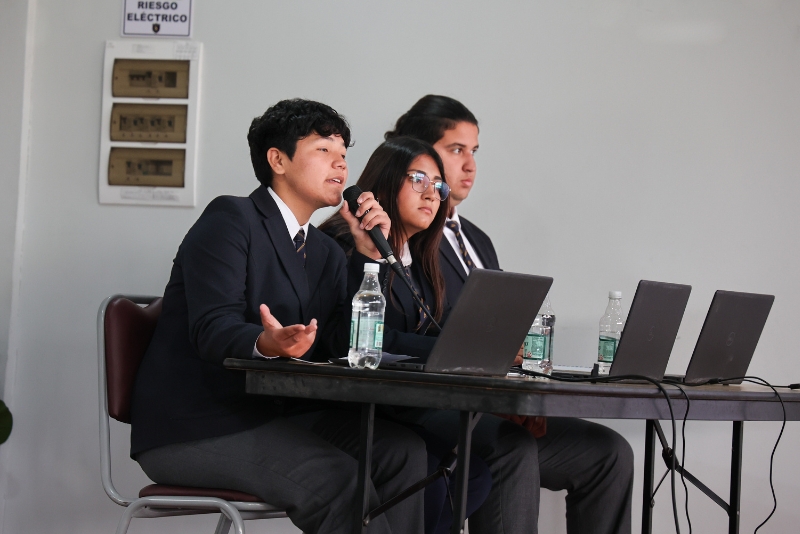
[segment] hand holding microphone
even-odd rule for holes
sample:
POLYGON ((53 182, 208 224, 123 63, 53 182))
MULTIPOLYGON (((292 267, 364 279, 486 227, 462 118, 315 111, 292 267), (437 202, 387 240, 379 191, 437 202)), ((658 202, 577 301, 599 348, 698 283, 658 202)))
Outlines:
POLYGON ((362 192, 358 186, 350 186, 342 193, 345 201, 340 209, 340 213, 349 226, 355 242, 356 249, 360 253, 373 259, 387 258, 387 253, 394 259, 386 238, 389 233, 391 222, 388 215, 382 208, 371 192, 362 192))
POLYGON ((401 263, 397 261, 386 239, 391 225, 390 219, 377 202, 371 192, 363 193, 359 187, 355 185, 344 190, 343 194, 344 202, 340 212, 350 226, 351 232, 356 242, 356 249, 363 254, 374 259, 384 258, 400 280, 409 288, 415 301, 441 332, 441 327, 436 321, 433 315, 422 300, 413 284, 405 272, 401 263), (358 217, 362 217, 360 225, 358 217), (374 209, 379 211, 373 214, 374 209), (362 241, 369 240, 368 244, 362 241))

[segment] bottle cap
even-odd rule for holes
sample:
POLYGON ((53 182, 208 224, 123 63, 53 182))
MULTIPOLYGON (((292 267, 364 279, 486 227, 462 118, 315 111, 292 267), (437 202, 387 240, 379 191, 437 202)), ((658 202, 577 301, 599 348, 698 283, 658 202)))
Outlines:
POLYGON ((377 263, 365 263, 364 266, 364 272, 367 273, 379 273, 380 269, 380 265, 377 263))
POLYGON ((608 297, 611 299, 621 299, 622 297, 622 292, 620 291, 609 291, 608 297))

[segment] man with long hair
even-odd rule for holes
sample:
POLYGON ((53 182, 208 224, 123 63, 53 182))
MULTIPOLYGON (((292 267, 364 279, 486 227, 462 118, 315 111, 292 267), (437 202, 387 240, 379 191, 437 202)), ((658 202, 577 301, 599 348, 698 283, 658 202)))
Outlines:
MULTIPOLYGON (((481 419, 473 432, 473 451, 486 461, 492 472, 494 484, 487 500, 469 520, 471 534, 492 534, 497 532, 528 534, 537 532, 540 486, 552 490, 567 490, 567 529, 569 534, 606 534, 631 532, 631 502, 633 482, 633 453, 627 441, 614 431, 604 426, 574 418, 509 418, 524 424, 525 428, 504 418, 486 414, 481 419)), ((474 224, 458 214, 457 207, 468 197, 476 177, 475 153, 478 149, 478 120, 464 105, 453 98, 427 94, 398 119, 395 129, 386 133, 386 139, 402 136, 414 136, 430 143, 441 156, 450 193, 450 211, 446 220, 440 245, 441 270, 444 275, 447 301, 454 305, 471 271, 477 268, 499 269, 499 262, 490 238, 474 224)), ((457 413, 440 411, 430 413, 425 419, 416 422, 435 435, 452 441, 458 432, 457 413)))

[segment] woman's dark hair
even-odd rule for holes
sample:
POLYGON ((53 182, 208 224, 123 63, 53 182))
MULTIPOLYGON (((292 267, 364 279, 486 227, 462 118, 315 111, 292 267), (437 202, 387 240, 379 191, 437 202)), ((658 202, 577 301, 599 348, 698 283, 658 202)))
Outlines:
POLYGON ((318 102, 300 99, 282 100, 271 107, 260 117, 253 118, 247 137, 250 148, 251 160, 257 178, 266 188, 272 184, 273 173, 265 155, 269 149, 274 147, 286 153, 291 160, 294 156, 298 141, 314 133, 324 137, 338 134, 342 137, 346 147, 350 146, 350 129, 346 119, 329 106, 318 102))
MULTIPOLYGON (((364 191, 371 191, 390 217, 392 228, 388 240, 392 250, 399 255, 404 237, 399 230, 403 227, 400 218, 397 200, 400 191, 408 178, 407 173, 413 161, 419 156, 428 155, 433 159, 437 166, 442 179, 446 181, 442 160, 436 151, 429 143, 410 137, 396 137, 383 142, 372 154, 357 182, 358 186, 364 191)), ((434 293, 433 311, 438 321, 443 311, 445 286, 439 263, 439 246, 448 209, 449 198, 441 202, 438 210, 430 226, 426 229, 417 233, 408 240, 409 247, 415 262, 419 262, 422 272, 432 286, 434 293)), ((341 215, 336 213, 322 224, 320 228, 350 249, 348 257, 354 245, 348 225, 341 215)), ((393 280, 393 273, 389 273, 389 285, 393 280)))
POLYGON ((474 115, 460 102, 450 97, 438 95, 426 95, 418 101, 404 114, 398 119, 394 130, 386 132, 384 136, 386 140, 400 136, 409 136, 421 139, 432 145, 441 139, 446 131, 455 128, 459 122, 467 122, 477 126, 478 122, 474 115))

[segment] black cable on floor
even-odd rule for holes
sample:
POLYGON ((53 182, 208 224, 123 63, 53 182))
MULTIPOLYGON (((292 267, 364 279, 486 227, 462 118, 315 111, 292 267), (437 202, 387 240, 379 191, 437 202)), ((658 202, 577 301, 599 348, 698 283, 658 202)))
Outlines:
POLYGON ((671 459, 670 473, 671 481, 671 493, 676 534, 680 534, 677 503, 675 487, 675 478, 676 456, 674 452, 676 447, 676 423, 672 404, 669 395, 660 382, 649 377, 637 375, 623 375, 611 377, 606 376, 602 377, 573 378, 557 377, 541 373, 520 368, 519 369, 514 368, 515 372, 525 375, 550 379, 563 382, 578 383, 586 382, 595 383, 607 383, 616 382, 624 380, 642 380, 650 383, 656 386, 665 398, 667 402, 670 414, 672 429, 672 447, 673 453, 671 459))
POLYGON ((774 456, 786 425, 786 415, 785 406, 782 398, 775 387, 765 380, 758 377, 743 377, 742 380, 747 382, 765 385, 771 388, 780 401, 783 413, 783 420, 780 432, 772 451, 770 458, 769 477, 770 487, 773 499, 773 509, 764 521, 757 526, 754 531, 754 534, 771 519, 777 508, 777 501, 773 481, 773 472, 774 456))
POLYGON ((685 480, 684 473, 686 466, 685 458, 686 452, 686 445, 685 428, 690 407, 690 400, 685 390, 677 384, 671 384, 681 391, 686 400, 687 404, 682 424, 682 450, 680 462, 682 466, 681 475, 681 481, 685 491, 685 513, 689 529, 689 534, 692 534, 693 527, 690 519, 688 503, 689 502, 688 487, 685 480))
MULTIPOLYGON (((774 456, 784 431, 786 423, 786 413, 784 401, 776 388, 800 389, 800 384, 792 384, 785 386, 774 386, 762 378, 753 376, 743 376, 720 380, 716 379, 700 384, 682 384, 690 387, 714 384, 726 384, 740 381, 744 381, 769 387, 776 395, 782 407, 783 419, 781 429, 772 450, 770 457, 769 479, 771 492, 773 499, 773 509, 764 521, 755 528, 754 534, 769 521, 774 514, 777 508, 777 500, 774 487, 773 476, 774 456)), ((678 387, 674 382, 668 382, 669 384, 678 387)))

